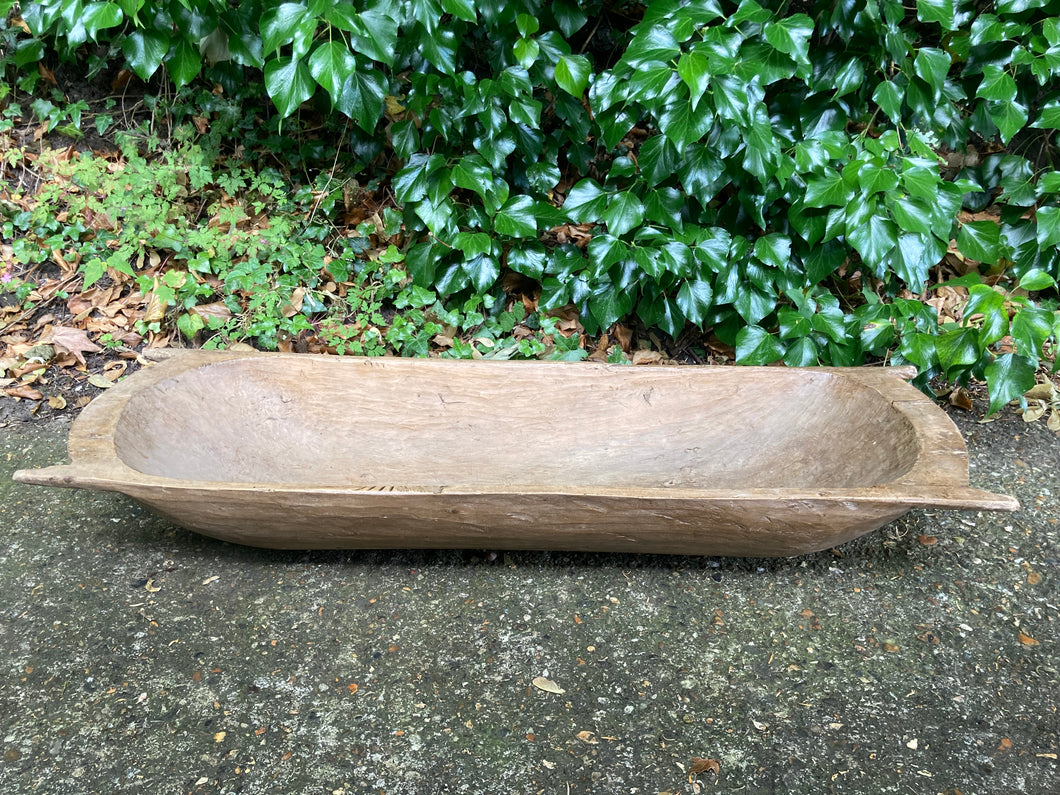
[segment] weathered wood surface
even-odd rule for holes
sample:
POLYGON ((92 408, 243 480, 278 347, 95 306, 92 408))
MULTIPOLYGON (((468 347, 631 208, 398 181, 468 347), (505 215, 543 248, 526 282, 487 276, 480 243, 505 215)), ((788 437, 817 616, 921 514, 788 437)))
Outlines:
POLYGON ((1015 499, 969 488, 965 442, 944 412, 903 380, 913 373, 905 368, 800 369, 724 367, 641 367, 533 362, 480 362, 187 351, 145 369, 93 401, 73 424, 69 442, 71 465, 16 472, 21 483, 120 491, 191 529, 236 543, 279 548, 440 548, 553 549, 755 556, 794 555, 828 548, 881 526, 917 506, 1014 511, 1015 499))

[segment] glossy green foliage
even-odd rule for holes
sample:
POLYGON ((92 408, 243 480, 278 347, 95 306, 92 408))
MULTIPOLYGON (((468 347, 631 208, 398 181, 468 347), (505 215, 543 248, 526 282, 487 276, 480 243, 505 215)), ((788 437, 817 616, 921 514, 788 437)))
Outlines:
POLYGON ((345 115, 397 166, 391 182, 410 240, 404 265, 418 286, 446 295, 490 293, 506 268, 540 282, 542 309, 575 304, 590 334, 632 316, 675 337, 691 323, 733 346, 739 362, 848 365, 879 357, 918 365, 921 386, 932 376, 990 381, 993 409, 1018 396, 1060 334, 1056 292, 1060 274, 1060 1, 1012 0, 984 5, 945 0, 815 0, 794 4, 777 0, 664 0, 606 15, 598 2, 523 0, 388 0, 377 2, 171 0, 166 3, 53 1, 24 4, 23 15, 33 32, 72 53, 88 41, 110 40, 144 80, 165 68, 178 86, 202 73, 262 81, 279 114, 292 114, 313 98, 345 115), (971 299, 960 326, 942 328, 928 300, 938 280, 938 266, 952 248, 970 267, 961 284, 971 299), (581 225, 580 246, 549 232, 567 224, 581 225))

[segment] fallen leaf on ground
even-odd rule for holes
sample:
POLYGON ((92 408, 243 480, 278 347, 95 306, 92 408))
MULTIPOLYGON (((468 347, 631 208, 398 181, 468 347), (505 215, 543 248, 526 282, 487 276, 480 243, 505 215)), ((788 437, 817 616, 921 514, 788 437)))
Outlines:
POLYGON ((232 312, 222 301, 213 303, 193 306, 189 310, 190 313, 197 315, 204 320, 208 320, 212 318, 222 321, 226 321, 232 318, 232 312))
POLYGON ((1057 395, 1055 386, 1050 382, 1036 384, 1023 395, 1029 400, 1051 400, 1057 395))
POLYGON ((720 774, 720 763, 716 760, 707 758, 693 757, 688 772, 689 776, 705 772, 710 772, 716 775, 720 774))
POLYGON ((963 410, 969 411, 973 411, 973 405, 970 396, 966 389, 961 387, 952 391, 949 396, 949 400, 950 404, 963 410))
POLYGON ((656 365, 661 363, 663 357, 658 351, 644 350, 637 350, 632 357, 632 363, 635 365, 656 365))
POLYGON ((57 395, 48 398, 48 405, 54 410, 61 410, 66 408, 67 404, 65 398, 61 395, 57 395))
POLYGON ((99 346, 89 340, 86 333, 82 330, 63 326, 53 326, 49 337, 49 341, 63 348, 74 356, 82 364, 86 364, 84 353, 96 353, 102 350, 99 346))
POLYGON ((1047 404, 1043 401, 1039 400, 1029 401, 1026 409, 1023 410, 1022 415, 1023 421, 1027 423, 1034 422, 1044 416, 1048 408, 1047 404))
POLYGON ((599 741, 596 737, 594 732, 588 731, 581 731, 576 735, 578 739, 588 744, 598 744, 599 741))
POLYGON ((5 394, 12 397, 30 400, 39 400, 43 399, 43 394, 37 389, 27 386, 21 386, 5 389, 5 394))
POLYGON ((539 676, 532 679, 532 684, 539 689, 554 694, 561 694, 565 693, 565 690, 554 682, 544 677, 539 676))
POLYGON ((1024 645, 1031 646, 1036 646, 1040 644, 1037 640, 1021 631, 1018 637, 1020 643, 1024 645))
POLYGON ((114 383, 104 375, 100 374, 91 374, 88 379, 88 383, 99 388, 106 389, 114 386, 114 383))
POLYGON ((934 536, 928 535, 921 535, 916 539, 921 545, 929 546, 937 544, 938 538, 934 536))

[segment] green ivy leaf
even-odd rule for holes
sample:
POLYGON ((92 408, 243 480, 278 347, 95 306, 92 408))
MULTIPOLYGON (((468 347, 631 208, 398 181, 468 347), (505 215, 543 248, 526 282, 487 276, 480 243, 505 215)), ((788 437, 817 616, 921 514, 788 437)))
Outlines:
POLYGON ((474 0, 440 0, 442 8, 448 13, 467 22, 474 23, 478 20, 474 0))
POLYGON ((564 36, 569 38, 586 24, 588 18, 577 2, 570 2, 566 0, 555 0, 550 4, 552 13, 564 36))
POLYGON ((393 182, 397 202, 402 205, 422 200, 426 195, 433 175, 445 166, 445 158, 440 154, 429 155, 418 152, 411 157, 405 167, 395 175, 393 182))
POLYGON ((768 42, 779 51, 789 55, 799 62, 807 62, 808 54, 809 40, 813 32, 813 21, 806 15, 800 13, 774 21, 766 22, 763 31, 768 42))
POLYGON ((622 191, 610 197, 603 215, 603 220, 607 225, 609 233, 616 236, 620 236, 639 226, 643 222, 645 210, 644 205, 636 195, 630 191, 622 191))
POLYGON ((524 13, 518 15, 516 19, 516 25, 521 37, 528 37, 538 32, 540 25, 538 20, 533 16, 524 13))
POLYGON ((892 81, 883 81, 878 84, 873 93, 872 99, 887 115, 895 124, 901 123, 902 117, 901 109, 905 91, 892 81))
POLYGON ((760 261, 773 268, 780 271, 789 270, 791 257, 791 241, 788 236, 777 233, 772 233, 758 238, 754 246, 754 254, 760 261))
POLYGON ((587 250, 594 275, 602 275, 613 265, 626 259, 629 255, 629 249, 627 244, 611 234, 593 235, 588 245, 587 250))
POLYGON ((566 198, 562 208, 570 219, 576 223, 599 223, 607 206, 607 196, 596 182, 591 179, 583 179, 572 187, 566 198))
POLYGON ((507 264, 514 271, 534 280, 540 281, 544 275, 547 259, 545 247, 539 241, 528 241, 511 247, 507 256, 507 264))
POLYGON ((480 255, 489 253, 492 249, 492 241, 489 235, 483 232, 460 232, 454 238, 452 242, 453 247, 462 251, 467 259, 471 259, 480 255))
POLYGON ((995 413, 1010 401, 1017 399, 1035 385, 1035 374, 1038 362, 1037 357, 1031 357, 1009 353, 997 356, 985 369, 985 375, 989 387, 990 401, 988 415, 995 413))
POLYGON ((684 221, 682 215, 687 203, 687 196, 675 188, 661 188, 661 189, 649 191, 644 198, 645 218, 652 223, 669 227, 680 232, 684 227, 684 221))
POLYGON ((712 305, 713 291, 709 282, 699 279, 691 279, 683 282, 676 297, 676 303, 687 319, 697 326, 702 327, 705 318, 712 305))
POLYGON ((1025 126, 1029 118, 1027 108, 1017 102, 989 102, 987 111, 991 119, 996 125, 1000 133, 1002 142, 1006 144, 1025 126))
POLYGON ((846 184, 840 174, 830 171, 824 175, 811 177, 807 182, 807 187, 804 202, 807 207, 818 208, 833 206, 845 207, 853 195, 853 189, 846 184))
POLYGON ((1017 97, 1017 88, 1016 83, 1011 74, 999 65, 995 64, 987 64, 983 69, 983 77, 975 95, 984 99, 1011 102, 1017 97))
POLYGON ((955 22, 958 0, 916 0, 917 18, 922 22, 940 24, 943 30, 955 30, 955 22))
MULTIPOLYGON (((190 83, 199 73, 201 66, 201 55, 198 47, 185 38, 181 37, 177 41, 175 46, 165 61, 167 70, 178 89, 190 83)), ((268 89, 268 78, 265 83, 268 89)))
POLYGON ((933 91, 933 95, 936 99, 940 98, 944 87, 951 63, 949 55, 944 51, 936 48, 922 47, 918 51, 914 61, 914 70, 919 77, 924 80, 933 91))
POLYGON ((396 45, 398 38, 398 22, 384 10, 369 7, 358 15, 356 24, 351 31, 351 44, 353 49, 373 60, 390 65, 394 63, 396 45))
POLYGON ((1045 342, 1053 333, 1053 326, 1056 320, 1056 314, 1045 309, 1027 306, 1020 309, 1012 320, 1009 331, 1016 345, 1017 352, 1030 357, 1037 358, 1042 354, 1042 347, 1045 342))
POLYGON ((872 163, 863 163, 857 172, 857 181, 863 192, 869 194, 892 191, 899 185, 899 175, 889 168, 883 168, 872 163))
POLYGON ((897 244, 898 239, 897 228, 892 221, 877 214, 871 214, 861 223, 847 224, 846 239, 858 252, 865 263, 878 273, 886 257, 897 244))
POLYGON ((462 263, 461 269, 478 293, 483 294, 487 292, 493 287, 500 275, 500 266, 495 257, 485 253, 476 256, 462 263))
POLYGON ((681 51, 679 45, 670 29, 663 25, 656 25, 636 34, 624 54, 620 63, 637 69, 641 64, 651 61, 668 62, 677 57, 681 51))
POLYGON ((968 258, 991 265, 997 262, 999 252, 1000 234, 1000 228, 998 224, 992 221, 971 221, 963 224, 959 232, 957 242, 959 250, 968 258))
POLYGON ((740 329, 736 338, 736 363, 747 365, 768 365, 782 358, 785 352, 783 344, 773 335, 757 325, 749 325, 740 329))
POLYGON ((1047 207, 1039 207, 1036 213, 1037 228, 1036 235, 1039 246, 1043 250, 1049 247, 1060 245, 1060 207, 1051 206, 1047 207))
POLYGON ((936 247, 929 242, 935 239, 929 235, 913 234, 903 234, 898 237, 897 244, 892 253, 890 267, 913 293, 920 294, 929 276, 930 268, 937 264, 946 253, 940 242, 936 247))
POLYGON ((591 68, 589 61, 586 57, 579 55, 565 55, 560 58, 555 67, 555 77, 557 85, 570 94, 580 98, 587 87, 591 68))
POLYGON ((940 364, 949 375, 953 375, 965 367, 975 364, 980 358, 979 337, 977 329, 970 327, 962 327, 939 335, 936 340, 935 346, 940 364))
POLYGON ((788 348, 783 357, 785 364, 790 367, 803 367, 816 366, 819 362, 819 353, 817 345, 811 337, 802 337, 794 341, 788 348))
POLYGON ((308 66, 311 74, 316 82, 325 89, 336 104, 342 93, 344 85, 352 78, 356 65, 355 57, 341 41, 333 40, 320 44, 308 58, 308 66))
POLYGON ((626 317, 633 309, 634 295, 633 291, 616 289, 606 281, 597 292, 590 298, 588 306, 590 314, 601 329, 606 329, 616 322, 626 317))
POLYGON ((694 51, 683 53, 677 65, 677 71, 683 82, 688 86, 691 96, 691 108, 695 110, 701 98, 709 86, 710 78, 710 72, 709 61, 706 56, 694 51))
POLYGON ((649 327, 656 326, 676 340, 684 327, 686 320, 675 300, 658 291, 643 296, 637 306, 637 312, 643 323, 649 327))
POLYGON ((747 84, 734 78, 726 76, 717 76, 714 81, 713 99, 718 116, 745 125, 751 125, 751 104, 747 88, 747 84))
POLYGON ((1057 282, 1050 274, 1039 268, 1033 268, 1021 276, 1019 283, 1020 288, 1031 292, 1045 290, 1050 288, 1056 286, 1057 282))
POLYGON ((527 38, 522 38, 517 40, 513 46, 513 52, 519 64, 525 68, 529 69, 536 61, 540 53, 540 45, 535 39, 527 38))
POLYGON ((109 2, 90 2, 84 6, 80 14, 80 21, 83 25, 88 35, 93 41, 97 40, 99 31, 120 25, 124 18, 122 10, 117 4, 109 2))
POLYGON ((458 42, 456 31, 450 26, 438 27, 431 31, 424 30, 417 39, 421 47, 425 58, 440 71, 447 75, 455 75, 458 42))
MULTIPOLYGON (((1037 129, 1060 129, 1060 99, 1055 99, 1045 103, 1041 106, 1039 116, 1031 126, 1037 129)), ((1060 47, 1054 47, 1058 50, 1057 57, 1058 66, 1060 66, 1060 47)))
POLYGON ((317 26, 317 19, 303 3, 281 3, 280 5, 264 13, 261 19, 260 26, 264 56, 270 56, 285 44, 293 44, 293 58, 298 59, 307 52, 317 26))
POLYGON ((918 199, 903 198, 895 201, 891 208, 896 222, 902 230, 926 236, 932 234, 931 209, 918 199))
POLYGON ((941 178, 938 166, 936 162, 920 158, 904 158, 901 179, 902 185, 910 195, 928 202, 933 202, 938 195, 941 178))
POLYGON ((451 174, 453 185, 476 193, 484 199, 493 186, 493 170, 479 154, 471 154, 463 157, 453 168, 451 174))
POLYGON ((406 268, 414 283, 421 287, 429 287, 434 284, 436 272, 440 259, 435 250, 437 245, 432 242, 423 242, 411 246, 406 254, 405 261, 406 268))
POLYGON ((147 81, 152 77, 162 63, 170 47, 170 38, 162 32, 142 30, 133 30, 122 39, 122 51, 130 67, 142 80, 147 81))
POLYGON ((641 146, 638 156, 638 164, 649 186, 653 186, 674 175, 679 161, 678 149, 670 139, 663 135, 655 135, 646 139, 641 146))
POLYGON ((499 234, 520 238, 537 236, 537 220, 534 211, 534 202, 531 197, 524 195, 519 195, 511 198, 503 205, 494 218, 494 229, 499 234))
POLYGON ((679 149, 683 149, 688 145, 700 140, 709 131, 712 121, 712 117, 706 104, 696 109, 687 101, 679 100, 667 105, 659 115, 659 127, 667 138, 679 149))
POLYGON ((979 284, 969 287, 969 299, 964 311, 965 317, 971 317, 981 313, 982 317, 978 332, 978 340, 980 351, 984 350, 989 345, 1003 338, 1009 332, 1009 320, 1004 297, 997 291, 986 285, 979 284))
POLYGON ((339 96, 335 101, 337 109, 349 116, 360 128, 369 133, 373 132, 381 116, 388 88, 387 78, 381 70, 369 69, 359 69, 355 67, 348 79, 342 84, 339 96))

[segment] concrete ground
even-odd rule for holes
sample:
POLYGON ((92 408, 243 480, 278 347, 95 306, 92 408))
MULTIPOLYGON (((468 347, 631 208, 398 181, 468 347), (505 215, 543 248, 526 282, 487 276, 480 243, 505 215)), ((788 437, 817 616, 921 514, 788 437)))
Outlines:
POLYGON ((985 425, 963 414, 956 417, 970 445, 973 485, 1017 496, 1024 506, 1017 514, 919 512, 837 550, 784 561, 477 551, 290 553, 235 547, 177 529, 120 496, 13 485, 12 470, 65 461, 66 424, 63 420, 8 421, 0 433, 0 793, 549 793, 1060 793, 1060 677, 1057 669, 1060 587, 1060 443, 1040 422, 1027 426, 1015 415, 985 425))

